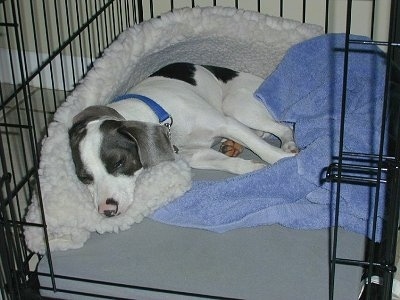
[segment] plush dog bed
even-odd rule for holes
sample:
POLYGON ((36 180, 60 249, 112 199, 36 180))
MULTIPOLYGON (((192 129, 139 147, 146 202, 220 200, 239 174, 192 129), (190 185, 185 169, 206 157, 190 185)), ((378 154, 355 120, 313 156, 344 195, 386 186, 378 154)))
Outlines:
MULTIPOLYGON (((81 247, 89 237, 91 231, 106 232, 123 230, 138 222, 158 208, 185 193, 191 186, 190 171, 187 165, 177 157, 176 162, 163 164, 144 173, 142 180, 144 186, 137 191, 142 197, 143 202, 132 206, 126 215, 112 218, 101 218, 94 209, 91 198, 86 189, 76 178, 68 144, 68 129, 71 125, 73 116, 89 105, 106 104, 117 95, 123 94, 132 86, 139 82, 158 69, 172 62, 182 61, 221 66, 266 77, 274 70, 288 49, 293 45, 323 33, 322 27, 231 8, 205 8, 181 9, 133 27, 121 34, 95 63, 93 68, 57 111, 49 128, 49 134, 43 143, 39 173, 41 189, 41 198, 34 196, 26 218, 28 222, 42 224, 41 203, 44 209, 50 246, 51 250, 62 250, 81 247), (160 187, 150 195, 145 187, 153 182, 158 182, 160 187), (160 179, 166 171, 170 176, 170 181, 164 182, 160 179)), ((43 228, 35 226, 26 226, 25 231, 27 245, 31 250, 43 253, 45 249, 43 228)))

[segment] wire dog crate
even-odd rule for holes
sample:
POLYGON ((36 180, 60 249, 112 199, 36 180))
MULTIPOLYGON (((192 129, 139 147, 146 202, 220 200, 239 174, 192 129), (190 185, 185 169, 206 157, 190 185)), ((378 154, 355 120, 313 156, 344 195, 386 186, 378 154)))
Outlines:
MULTIPOLYGON (((104 292, 109 286, 140 291, 138 299, 198 299, 203 298, 220 299, 233 297, 195 289, 180 290, 161 287, 156 281, 153 285, 103 281, 81 275, 71 276, 65 275, 54 267, 53 256, 48 243, 45 257, 32 252, 26 247, 23 226, 37 226, 46 229, 46 224, 28 224, 25 219, 26 210, 34 193, 40 198, 39 169, 41 141, 48 133, 49 125, 56 110, 90 69, 95 61, 116 38, 125 29, 166 12, 183 7, 210 6, 226 6, 254 11, 323 26, 325 32, 343 32, 347 34, 346 47, 359 41, 350 40, 349 33, 368 36, 372 41, 367 43, 380 46, 387 54, 387 65, 383 123, 381 128, 389 128, 388 133, 383 129, 379 153, 354 153, 345 151, 344 139, 347 124, 342 119, 339 155, 332 159, 332 164, 327 166, 326 180, 332 182, 337 192, 332 201, 339 212, 341 184, 369 185, 374 188, 371 215, 373 219, 372 240, 361 238, 354 240, 362 246, 363 258, 342 255, 341 246, 343 232, 339 228, 339 214, 334 215, 335 226, 329 231, 326 263, 329 267, 326 299, 339 299, 340 291, 338 271, 343 268, 359 275, 362 288, 358 299, 392 299, 393 280, 396 270, 396 253, 400 191, 399 184, 400 138, 399 134, 400 98, 398 65, 400 58, 399 48, 400 34, 400 8, 398 1, 350 0, 330 0, 322 1, 300 0, 233 1, 229 0, 198 1, 106 0, 25 1, 15 0, 0 0, 0 52, 1 58, 0 77, 0 130, 1 134, 0 145, 1 185, 0 202, 0 254, 1 262, 0 277, 1 299, 40 299, 44 297, 84 299, 89 298, 129 299, 128 294, 111 294, 104 292), (380 193, 385 193, 385 216, 382 242, 375 243, 378 203, 380 193), (74 287, 86 283, 96 285, 97 293, 85 291, 74 287), (72 284, 67 288, 59 284, 65 279, 72 284), (38 264, 45 264, 47 272, 38 270, 38 264)), ((346 102, 345 88, 347 83, 345 78, 342 101, 346 102)), ((346 71, 348 56, 344 55, 344 67, 346 71)), ((209 241, 215 241, 215 237, 205 237, 209 241)), ((272 296, 264 295, 266 299, 277 299, 272 296)), ((213 280, 213 275, 208 273, 208 280, 213 280)), ((294 291, 292 299, 300 296, 294 291)))

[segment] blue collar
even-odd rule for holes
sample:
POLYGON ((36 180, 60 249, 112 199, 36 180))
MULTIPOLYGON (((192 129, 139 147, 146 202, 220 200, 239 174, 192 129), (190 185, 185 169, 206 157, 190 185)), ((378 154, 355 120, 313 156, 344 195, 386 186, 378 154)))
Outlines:
POLYGON ((153 100, 145 96, 137 94, 125 94, 115 97, 112 101, 112 103, 128 99, 136 99, 140 100, 150 107, 157 116, 159 120, 160 124, 161 124, 170 118, 170 122, 167 126, 171 126, 173 121, 171 115, 166 111, 158 104, 153 100))

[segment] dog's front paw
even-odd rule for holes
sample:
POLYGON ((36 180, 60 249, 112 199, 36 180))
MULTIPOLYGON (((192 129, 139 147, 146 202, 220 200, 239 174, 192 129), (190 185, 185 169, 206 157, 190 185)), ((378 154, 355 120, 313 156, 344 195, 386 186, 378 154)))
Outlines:
POLYGON ((299 150, 295 143, 293 141, 289 141, 289 142, 284 143, 281 148, 282 148, 282 150, 288 153, 292 153, 295 154, 299 153, 299 150))
POLYGON ((236 157, 240 155, 243 152, 244 146, 231 140, 226 140, 221 144, 220 151, 221 152, 226 155, 230 157, 236 157))

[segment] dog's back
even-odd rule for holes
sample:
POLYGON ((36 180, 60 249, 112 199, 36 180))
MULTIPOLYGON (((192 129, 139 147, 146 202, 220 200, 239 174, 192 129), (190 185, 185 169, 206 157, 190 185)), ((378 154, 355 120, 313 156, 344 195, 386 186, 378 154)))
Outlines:
MULTIPOLYGON (((208 146, 213 143, 219 126, 224 123, 226 116, 223 110, 223 101, 239 91, 247 93, 246 97, 252 97, 254 91, 261 84, 262 79, 250 74, 230 70, 226 68, 211 66, 203 66, 186 63, 173 63, 159 70, 133 88, 128 92, 147 96, 154 100, 173 116, 175 125, 172 129, 175 143, 181 145, 187 145, 191 143, 201 144, 208 146)), ((151 109, 145 104, 140 101, 125 100, 109 105, 126 118, 141 121, 158 123, 158 120, 151 109)))
POLYGON ((150 76, 151 77, 162 77, 181 81, 188 84, 206 101, 214 107, 221 111, 223 99, 230 93, 235 93, 237 89, 247 89, 251 94, 259 87, 263 80, 257 76, 247 73, 235 71, 227 68, 207 65, 196 65, 189 63, 176 63, 165 66, 150 76))

